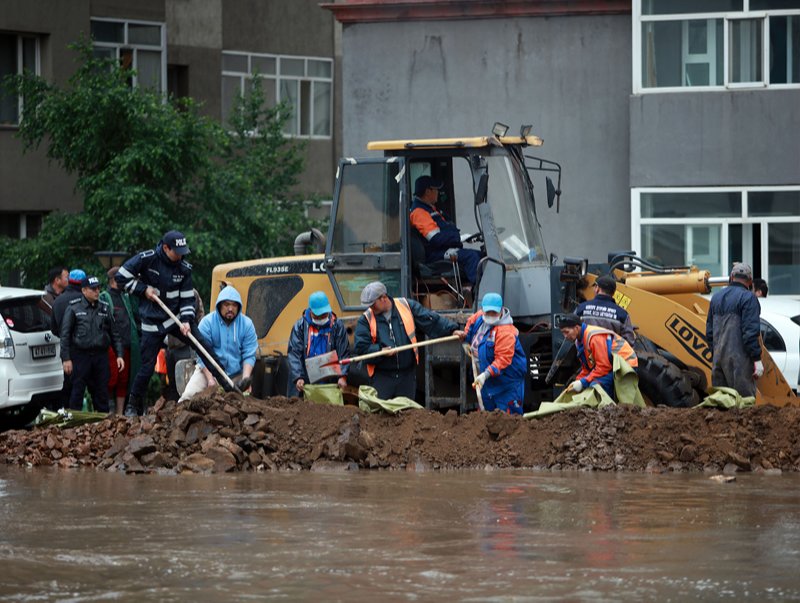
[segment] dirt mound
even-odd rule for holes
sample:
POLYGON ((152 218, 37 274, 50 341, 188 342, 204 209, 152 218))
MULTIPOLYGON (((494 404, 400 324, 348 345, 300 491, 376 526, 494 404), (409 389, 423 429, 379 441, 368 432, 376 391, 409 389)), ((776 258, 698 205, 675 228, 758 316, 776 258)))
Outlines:
POLYGON ((196 397, 183 406, 161 400, 150 415, 138 418, 109 417, 101 422, 68 429, 52 428, 0 433, 0 461, 26 466, 92 467, 129 472, 214 472, 293 469, 340 470, 364 468, 425 469, 530 467, 556 469, 618 471, 800 471, 800 408, 763 406, 742 410, 607 407, 599 410, 575 409, 531 421, 497 413, 446 414, 417 410, 394 415, 365 413, 355 408, 320 405, 279 397, 261 400, 231 394, 196 397))

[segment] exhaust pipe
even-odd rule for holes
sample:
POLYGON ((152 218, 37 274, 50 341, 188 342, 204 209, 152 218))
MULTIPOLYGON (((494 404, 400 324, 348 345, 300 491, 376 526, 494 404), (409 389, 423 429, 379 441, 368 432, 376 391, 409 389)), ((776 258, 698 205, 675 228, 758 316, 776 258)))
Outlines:
POLYGON ((326 237, 321 231, 315 228, 311 228, 310 230, 302 233, 297 236, 294 242, 294 251, 295 255, 305 255, 307 252, 307 245, 313 245, 314 253, 322 253, 325 251, 326 243, 326 237))

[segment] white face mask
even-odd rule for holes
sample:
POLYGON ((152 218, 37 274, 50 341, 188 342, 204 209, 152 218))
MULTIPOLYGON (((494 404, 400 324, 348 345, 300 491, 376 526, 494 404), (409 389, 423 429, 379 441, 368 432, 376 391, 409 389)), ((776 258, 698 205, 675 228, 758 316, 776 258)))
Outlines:
POLYGON ((494 325, 498 323, 501 317, 499 316, 492 317, 490 316, 484 315, 484 322, 489 325, 494 325))
POLYGON ((319 326, 323 326, 327 325, 329 321, 329 317, 324 317, 326 318, 312 318, 312 322, 316 325, 319 326))

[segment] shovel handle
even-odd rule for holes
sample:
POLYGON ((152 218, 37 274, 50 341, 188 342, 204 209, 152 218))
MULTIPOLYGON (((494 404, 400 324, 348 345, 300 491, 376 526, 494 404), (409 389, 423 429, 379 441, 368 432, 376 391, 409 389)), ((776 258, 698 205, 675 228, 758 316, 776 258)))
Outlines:
POLYGON ((339 364, 346 365, 355 362, 388 355, 394 353, 444 342, 458 340, 460 336, 456 335, 451 335, 449 336, 427 340, 420 342, 408 344, 375 352, 341 360, 339 364))
MULTIPOLYGON (((476 379, 478 375, 478 365, 477 360, 473 354, 472 355, 472 350, 469 344, 465 343, 464 342, 463 347, 464 351, 470 358, 474 376, 476 379)), ((481 385, 474 385, 480 411, 484 411, 485 409, 482 397, 481 389, 481 385)))
MULTIPOLYGON (((229 386, 235 391, 241 393, 232 380, 208 352, 205 348, 194 336, 190 331, 187 336, 195 345, 198 351, 203 355, 205 360, 215 368, 226 380, 229 386)), ((166 305, 160 298, 159 296, 155 296, 156 301, 169 317, 179 325, 182 324, 180 320, 166 305)))

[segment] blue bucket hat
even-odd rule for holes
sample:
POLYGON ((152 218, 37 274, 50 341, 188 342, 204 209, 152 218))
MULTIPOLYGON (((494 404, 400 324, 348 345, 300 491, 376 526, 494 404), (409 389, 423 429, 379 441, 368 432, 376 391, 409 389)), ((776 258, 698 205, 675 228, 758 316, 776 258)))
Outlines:
POLYGON ((314 316, 319 316, 333 312, 328 299, 324 292, 320 291, 316 291, 309 296, 309 308, 314 316))
POLYGON ((502 298, 499 294, 495 293, 486 293, 483 298, 481 305, 483 312, 492 311, 501 313, 503 309, 503 302, 502 298))

